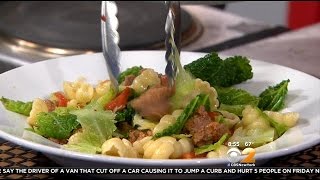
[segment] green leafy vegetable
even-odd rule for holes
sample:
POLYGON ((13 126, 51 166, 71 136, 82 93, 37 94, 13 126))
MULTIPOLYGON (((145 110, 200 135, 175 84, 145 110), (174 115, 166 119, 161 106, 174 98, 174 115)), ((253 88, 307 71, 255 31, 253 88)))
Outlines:
POLYGON ((210 83, 211 86, 215 86, 228 87, 242 82, 252 78, 253 76, 252 68, 249 61, 246 57, 238 56, 230 57, 224 60, 219 57, 217 53, 210 53, 205 56, 194 61, 184 66, 184 68, 196 77, 201 79, 210 83))
POLYGON ((111 111, 105 111, 103 107, 116 96, 116 92, 112 87, 111 90, 107 93, 98 99, 93 101, 82 109, 78 110, 71 111, 70 113, 77 116, 77 120, 81 125, 82 131, 74 134, 70 137, 67 144, 62 147, 67 149, 81 152, 92 153, 97 153, 101 152, 101 147, 104 141, 112 137, 113 133, 117 129, 115 125, 115 114, 111 111))
POLYGON ((126 76, 131 75, 138 76, 140 72, 143 68, 142 66, 136 66, 129 68, 124 71, 125 72, 120 73, 119 77, 118 78, 118 82, 120 83, 124 81, 126 76))
POLYGON ((272 127, 274 127, 278 136, 279 137, 283 135, 283 134, 290 128, 286 126, 286 125, 279 122, 278 122, 270 117, 265 113, 258 108, 256 108, 264 119, 265 119, 270 123, 272 127))
POLYGON ((80 132, 72 135, 68 140, 68 144, 63 145, 62 148, 74 151, 92 154, 100 153, 102 150, 101 151, 101 146, 97 146, 100 145, 96 142, 96 137, 92 137, 89 133, 82 134, 84 133, 80 132))
MULTIPOLYGON (((184 108, 190 101, 192 97, 192 99, 196 96, 192 96, 193 92, 195 88, 195 79, 191 74, 191 73, 186 71, 181 65, 179 53, 174 53, 170 54, 169 58, 173 60, 173 63, 175 63, 177 68, 177 73, 175 83, 175 93, 171 98, 172 109, 177 109, 184 108)), ((176 51, 177 52, 178 51, 174 42, 170 41, 172 48, 172 52, 176 51)))
POLYGON ((75 107, 57 107, 54 109, 54 113, 55 112, 62 115, 65 114, 65 115, 70 113, 70 111, 78 109, 75 107))
POLYGON ((284 80, 280 83, 275 86, 270 86, 259 95, 259 96, 261 99, 258 105, 259 108, 263 110, 278 111, 284 108, 284 104, 285 98, 287 94, 288 90, 288 85, 290 81, 289 78, 288 80, 284 80))
POLYGON ((218 94, 218 96, 219 102, 224 104, 231 105, 250 105, 257 106, 259 102, 259 97, 257 97, 244 90, 230 87, 228 88, 215 88, 218 94))
POLYGON ((184 71, 179 71, 179 73, 177 75, 175 84, 176 90, 175 88, 175 93, 170 99, 172 106, 173 109, 178 109, 183 108, 190 102, 190 98, 192 98, 192 93, 194 92, 195 88, 195 80, 190 73, 186 72, 183 70, 184 71))
POLYGON ((193 136, 190 134, 175 134, 171 136, 177 139, 190 138, 193 136))
POLYGON ((208 99, 208 97, 210 96, 201 94, 199 95, 198 95, 190 102, 177 119, 176 122, 165 129, 161 132, 155 134, 154 137, 154 138, 158 138, 164 136, 169 136, 173 134, 179 134, 187 121, 201 105, 205 105, 207 103, 208 99))
POLYGON ((222 115, 218 115, 215 119, 216 122, 221 123, 225 123, 226 122, 224 117, 222 115))
POLYGON ((228 140, 228 142, 238 142, 240 143, 239 148, 245 148, 246 146, 246 142, 250 142, 250 147, 257 147, 270 142, 274 140, 275 136, 275 130, 270 124, 268 120, 264 117, 259 109, 259 108, 250 105, 246 105, 242 113, 243 115, 242 119, 236 128, 236 129, 233 134, 228 140))
POLYGON ((231 85, 238 84, 252 78, 253 76, 252 67, 248 58, 247 57, 239 56, 232 56, 234 57, 230 57, 224 60, 224 67, 226 71, 226 77, 229 77, 230 79, 228 84, 222 85, 222 87, 226 87, 231 85))
POLYGON ((133 127, 137 128, 139 130, 153 130, 157 124, 158 122, 146 119, 143 119, 140 115, 136 114, 135 116, 134 114, 132 125, 133 123, 133 127))
POLYGON ((64 149, 65 148, 76 151, 91 153, 97 153, 101 152, 101 146, 107 139, 111 138, 113 133, 116 129, 115 123, 114 118, 115 120, 115 114, 110 111, 99 110, 91 109, 81 109, 70 112, 78 117, 77 121, 81 124, 82 130, 81 132, 76 133, 69 138, 68 144, 64 145, 64 149))
POLYGON ((73 130, 74 130, 80 125, 77 121, 77 116, 66 112, 64 113, 59 113, 52 111, 54 112, 42 112, 37 115, 35 130, 35 132, 45 137, 50 138, 61 139, 65 139, 69 138, 73 130))
POLYGON ((29 116, 30 112, 32 108, 32 102, 28 102, 16 101, 2 97, 1 96, 0 100, 4 106, 7 110, 21 114, 27 116, 29 116))
POLYGON ((110 88, 110 91, 109 91, 105 94, 96 100, 91 101, 88 105, 83 108, 88 109, 92 109, 99 110, 103 110, 106 104, 110 102, 111 100, 115 98, 116 94, 116 90, 114 88, 110 88))
POLYGON ((248 105, 257 106, 259 102, 260 98, 250 94, 250 93, 244 90, 240 89, 232 88, 233 87, 225 88, 217 87, 216 90, 218 94, 218 98, 220 103, 220 105, 219 109, 227 111, 235 114, 239 116, 243 115, 242 114, 242 110, 244 109, 245 105, 248 105))
POLYGON ((246 105, 232 105, 220 104, 219 109, 220 110, 228 111, 229 112, 234 114, 238 116, 242 116, 242 112, 246 105))
POLYGON ((126 108, 120 111, 116 112, 116 115, 115 120, 118 122, 126 121, 130 121, 132 120, 134 115, 135 115, 135 111, 132 107, 128 106, 126 108))
POLYGON ((266 129, 262 131, 256 131, 259 132, 253 135, 248 134, 248 130, 243 128, 244 127, 240 127, 235 130, 233 134, 228 140, 228 142, 235 142, 239 143, 239 148, 242 149, 249 147, 253 148, 258 147, 273 141, 274 139, 275 133, 275 129, 271 128, 266 129))
POLYGON ((228 135, 227 133, 223 135, 216 143, 208 145, 204 145, 200 147, 196 148, 195 149, 195 153, 196 155, 205 153, 210 151, 217 150, 224 142, 227 139, 228 135))
POLYGON ((280 136, 289 128, 283 124, 277 122, 271 118, 257 107, 252 107, 254 106, 247 105, 243 111, 243 116, 241 121, 239 125, 227 142, 239 142, 240 144, 239 148, 245 148, 249 141, 251 147, 258 147, 267 143, 274 141, 276 138, 280 136))

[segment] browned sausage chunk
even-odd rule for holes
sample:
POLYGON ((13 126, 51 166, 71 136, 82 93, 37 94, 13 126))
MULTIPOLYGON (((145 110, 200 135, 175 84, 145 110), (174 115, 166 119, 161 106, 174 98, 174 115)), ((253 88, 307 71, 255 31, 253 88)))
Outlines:
POLYGON ((152 136, 152 132, 150 130, 146 131, 134 130, 130 130, 129 135, 129 141, 132 143, 138 140, 143 139, 143 138, 148 136, 152 136))
POLYGON ((125 77, 124 82, 124 86, 128 86, 132 85, 133 82, 136 76, 134 75, 129 75, 125 77))
POLYGON ((211 144, 219 140, 223 134, 229 132, 228 128, 224 125, 219 123, 212 120, 206 111, 203 105, 198 110, 194 116, 189 119, 185 126, 186 130, 188 130, 192 136, 193 141, 196 146, 200 146, 208 144, 211 144))
POLYGON ((160 120, 161 117, 165 115, 170 113, 170 105, 169 98, 171 97, 172 93, 172 88, 163 86, 153 87, 149 89, 140 96, 131 102, 131 106, 143 117, 150 120, 160 120))

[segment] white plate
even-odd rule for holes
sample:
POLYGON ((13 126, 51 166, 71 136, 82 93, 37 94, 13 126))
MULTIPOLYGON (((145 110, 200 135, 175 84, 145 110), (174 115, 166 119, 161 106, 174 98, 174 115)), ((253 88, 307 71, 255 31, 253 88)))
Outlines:
MULTIPOLYGON (((290 79, 288 96, 286 100, 286 108, 282 111, 292 111, 300 113, 300 118, 297 126, 284 134, 281 138, 259 150, 268 152, 259 153, 255 156, 258 165, 269 159, 303 150, 319 143, 320 141, 320 135, 319 131, 320 127, 320 97, 319 93, 320 87, 320 80, 307 74, 285 67, 260 61, 252 60, 251 65, 253 66, 254 78, 237 86, 244 88, 256 95, 257 95, 269 85, 274 85, 285 79, 290 79)), ((92 83, 108 78, 106 67, 104 63, 103 57, 100 53, 96 54, 74 56, 45 61, 21 67, 4 73, 0 75, 0 96, 2 96, 17 100, 28 101, 38 97, 46 97, 50 93, 58 90, 62 90, 62 84, 64 80, 73 81, 80 76, 86 77, 92 83)), ((43 153, 61 165, 64 166, 108 167, 122 166, 133 167, 141 166, 154 167, 201 167, 226 166, 229 162, 226 158, 218 159, 169 160, 157 160, 131 159, 79 153, 56 148, 53 143, 46 143, 40 139, 35 139, 42 144, 23 139, 24 129, 27 125, 24 117, 7 111, 0 104, 0 137, 17 144, 43 153)), ((163 72, 166 64, 164 59, 165 53, 162 51, 131 51, 122 53, 121 60, 122 70, 135 65, 139 65, 152 68, 159 72, 163 72)), ((182 52, 182 63, 185 64, 205 55, 204 53, 182 52)))

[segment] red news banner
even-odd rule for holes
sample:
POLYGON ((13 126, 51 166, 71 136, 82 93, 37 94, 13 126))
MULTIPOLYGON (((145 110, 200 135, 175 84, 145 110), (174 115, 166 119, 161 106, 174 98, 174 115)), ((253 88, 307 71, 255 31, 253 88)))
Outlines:
POLYGON ((284 167, 280 168, 266 167, 239 167, 217 168, 90 168, 58 167, 45 167, 41 168, 1 168, 0 171, 1 174, 281 174, 320 174, 320 167, 309 168, 299 167, 284 167))

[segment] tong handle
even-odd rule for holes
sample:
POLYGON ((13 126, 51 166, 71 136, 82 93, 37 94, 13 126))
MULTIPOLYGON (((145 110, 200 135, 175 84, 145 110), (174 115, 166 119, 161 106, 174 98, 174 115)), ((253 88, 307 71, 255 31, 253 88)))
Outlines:
MULTIPOLYGON (((181 48, 181 14, 180 1, 166 1, 168 10, 168 14, 166 24, 166 32, 169 33, 170 33, 168 27, 172 25, 170 22, 173 22, 173 26, 172 28, 174 37, 174 41, 177 48, 180 54, 181 48), (171 19, 173 20, 168 20, 168 18, 171 19)), ((166 43, 168 43, 167 40, 166 43)))
POLYGON ((181 14, 180 1, 165 1, 166 4, 168 9, 168 13, 165 26, 166 36, 165 44, 166 46, 167 52, 166 50, 165 58, 167 62, 167 66, 166 67, 165 72, 169 79, 169 82, 170 86, 173 86, 176 78, 177 71, 181 66, 180 60, 181 42, 181 14))
POLYGON ((119 43, 120 36, 117 30, 119 23, 117 16, 117 11, 118 11, 116 3, 113 1, 102 1, 101 8, 101 27, 102 45, 103 55, 105 59, 110 79, 115 89, 118 90, 118 84, 117 77, 119 76, 120 72, 119 58, 120 54, 120 49, 118 45, 119 43))

